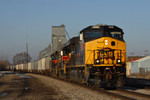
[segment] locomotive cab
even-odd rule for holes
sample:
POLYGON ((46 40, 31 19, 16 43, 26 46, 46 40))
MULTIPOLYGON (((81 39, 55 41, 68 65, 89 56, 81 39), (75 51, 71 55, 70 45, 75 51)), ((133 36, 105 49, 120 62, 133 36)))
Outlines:
POLYGON ((90 26, 86 28, 81 31, 80 32, 80 41, 81 39, 82 43, 85 42, 83 43, 90 41, 103 37, 111 37, 115 39, 117 39, 123 41, 124 41, 123 36, 124 32, 123 34, 122 28, 121 30, 119 27, 113 25, 109 25, 108 27, 108 25, 98 24, 99 25, 90 26))

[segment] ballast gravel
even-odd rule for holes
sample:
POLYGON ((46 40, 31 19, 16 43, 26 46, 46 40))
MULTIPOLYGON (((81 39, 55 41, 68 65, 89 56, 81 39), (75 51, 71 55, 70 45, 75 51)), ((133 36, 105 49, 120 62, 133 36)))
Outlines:
POLYGON ((61 96, 58 98, 62 97, 62 99, 63 100, 115 100, 120 98, 114 98, 111 96, 104 94, 102 94, 96 91, 92 91, 92 90, 75 84, 73 84, 59 80, 46 76, 34 74, 26 74, 36 78, 43 83, 46 87, 51 88, 53 88, 58 95, 56 96, 61 96), (65 98, 63 98, 64 95, 65 98))

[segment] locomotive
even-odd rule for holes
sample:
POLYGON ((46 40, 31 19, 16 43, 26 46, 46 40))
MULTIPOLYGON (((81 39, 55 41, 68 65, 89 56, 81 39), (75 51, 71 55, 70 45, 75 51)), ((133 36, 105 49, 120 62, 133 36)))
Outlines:
POLYGON ((126 78, 126 44, 124 40, 123 35, 124 33, 122 29, 114 25, 107 25, 99 24, 97 25, 92 25, 87 27, 80 31, 80 35, 76 37, 71 38, 64 46, 52 54, 51 55, 51 64, 50 68, 49 73, 53 76, 59 77, 78 82, 96 86, 97 87, 119 87, 123 86, 125 78, 126 78))

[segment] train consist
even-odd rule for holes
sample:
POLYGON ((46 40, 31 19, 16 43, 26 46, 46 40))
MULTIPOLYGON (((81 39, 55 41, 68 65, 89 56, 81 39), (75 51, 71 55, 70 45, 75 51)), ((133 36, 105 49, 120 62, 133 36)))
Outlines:
POLYGON ((87 27, 80 31, 80 35, 76 37, 71 38, 62 48, 60 48, 53 53, 50 57, 43 58, 39 60, 26 64, 22 64, 11 66, 10 65, 11 69, 16 68, 17 71, 26 72, 36 73, 48 75, 63 78, 68 80, 72 80, 78 82, 96 86, 97 87, 120 87, 124 84, 124 80, 126 77, 126 44, 123 37, 123 33, 122 29, 116 26, 112 25, 93 25, 88 27, 87 27))

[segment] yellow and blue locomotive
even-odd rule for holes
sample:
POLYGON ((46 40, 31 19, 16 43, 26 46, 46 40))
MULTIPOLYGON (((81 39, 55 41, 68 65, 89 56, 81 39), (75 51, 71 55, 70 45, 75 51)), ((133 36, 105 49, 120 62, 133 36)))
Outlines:
POLYGON ((107 87, 119 87, 123 85, 125 77, 126 77, 126 44, 123 38, 123 34, 124 34, 122 29, 116 26, 112 25, 92 25, 80 31, 80 35, 78 37, 74 37, 69 40, 64 47, 57 51, 51 55, 52 61, 52 66, 50 70, 51 74, 53 75, 61 77, 75 81, 89 84, 94 85, 98 87, 104 86, 107 87))

